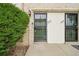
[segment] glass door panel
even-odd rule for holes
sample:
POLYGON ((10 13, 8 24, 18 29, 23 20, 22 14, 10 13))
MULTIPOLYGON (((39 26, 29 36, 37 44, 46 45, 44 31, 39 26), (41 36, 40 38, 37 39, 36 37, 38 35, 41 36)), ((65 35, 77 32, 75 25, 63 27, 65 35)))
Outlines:
POLYGON ((46 14, 47 13, 35 13, 34 22, 34 41, 37 42, 45 42, 46 40, 46 32, 47 28, 46 30, 47 23, 46 19, 47 21, 46 14))
POLYGON ((77 14, 69 13, 67 13, 66 16, 65 29, 65 37, 66 41, 70 42, 69 41, 71 42, 72 41, 77 41, 77 14))

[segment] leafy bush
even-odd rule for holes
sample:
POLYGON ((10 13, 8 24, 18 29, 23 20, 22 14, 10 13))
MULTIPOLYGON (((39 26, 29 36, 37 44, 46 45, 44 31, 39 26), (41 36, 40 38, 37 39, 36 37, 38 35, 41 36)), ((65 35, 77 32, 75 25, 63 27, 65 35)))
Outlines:
POLYGON ((25 31, 26 27, 27 27, 29 22, 29 18, 27 14, 15 6, 15 5, 7 3, 8 4, 4 3, 1 3, 0 6, 0 55, 8 55, 8 52, 10 48, 11 47, 15 46, 16 42, 20 39, 21 39, 25 31))

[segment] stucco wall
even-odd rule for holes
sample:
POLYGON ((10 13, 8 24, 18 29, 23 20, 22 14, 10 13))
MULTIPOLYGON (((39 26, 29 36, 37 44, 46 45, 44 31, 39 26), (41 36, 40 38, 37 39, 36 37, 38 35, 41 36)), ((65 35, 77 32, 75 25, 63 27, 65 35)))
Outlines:
POLYGON ((29 8, 39 8, 37 9, 42 8, 79 8, 79 3, 25 3, 26 7, 29 8))
POLYGON ((34 15, 33 11, 32 11, 29 24, 29 43, 30 45, 34 43, 34 15))
MULTIPOLYGON (((72 9, 73 11, 70 10, 70 11, 65 10, 68 11, 63 13, 63 12, 61 12, 60 11, 57 13, 57 12, 52 11, 50 12, 50 10, 49 9, 47 10, 48 18, 47 21, 48 21, 48 25, 47 26, 49 26, 47 27, 48 29, 47 31, 49 31, 47 33, 48 36, 47 36, 47 41, 48 43, 64 43, 65 42, 65 34, 64 33, 65 33, 64 24, 63 20, 66 20, 64 19, 64 13, 75 13, 75 12, 78 13, 78 20, 79 20, 79 13, 78 13, 78 9, 77 9, 77 11, 76 10, 72 9), (60 23, 62 21, 62 23, 60 23), (49 11, 48 10, 49 10, 49 11)), ((58 4, 56 5, 56 4, 49 4, 49 7, 48 4, 29 4, 29 3, 24 3, 24 4, 17 4, 17 6, 26 12, 28 12, 30 8, 31 9, 31 18, 30 18, 29 29, 28 29, 29 31, 28 32, 29 33, 29 36, 27 37, 26 35, 28 34, 26 34, 24 35, 24 41, 25 41, 25 43, 31 44, 30 45, 34 43, 34 13, 35 11, 32 10, 32 8, 37 8, 37 9, 43 8, 44 9, 44 8, 53 8, 53 7, 57 7, 57 8, 79 8, 79 4, 58 4), (29 39, 28 38, 29 37, 29 39), (18 5, 19 5, 19 6, 18 5), (38 7, 39 6, 39 7, 38 7)), ((46 11, 41 9, 40 11, 43 11, 46 12, 46 11)), ((78 24, 78 29, 79 29, 79 24, 78 24)), ((79 34, 79 30, 78 30, 78 34, 79 34)), ((78 41, 79 41, 79 38, 78 38, 78 41)), ((79 23, 79 21, 78 22, 79 23)), ((79 37, 79 35, 78 36, 79 37)), ((61 10, 62 11, 62 10, 61 10)))

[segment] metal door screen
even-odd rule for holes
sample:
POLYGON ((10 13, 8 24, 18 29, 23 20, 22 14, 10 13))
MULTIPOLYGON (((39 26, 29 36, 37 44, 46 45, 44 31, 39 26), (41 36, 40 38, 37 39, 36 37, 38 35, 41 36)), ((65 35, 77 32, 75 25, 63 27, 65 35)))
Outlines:
POLYGON ((45 13, 35 13, 34 16, 34 42, 45 42, 47 38, 46 34, 47 30, 46 26, 47 28, 47 14, 45 13))
POLYGON ((77 24, 78 26, 77 21, 77 14, 71 13, 66 13, 65 26, 65 37, 66 41, 70 42, 69 41, 71 42, 72 41, 77 41, 78 37, 77 39, 77 24))

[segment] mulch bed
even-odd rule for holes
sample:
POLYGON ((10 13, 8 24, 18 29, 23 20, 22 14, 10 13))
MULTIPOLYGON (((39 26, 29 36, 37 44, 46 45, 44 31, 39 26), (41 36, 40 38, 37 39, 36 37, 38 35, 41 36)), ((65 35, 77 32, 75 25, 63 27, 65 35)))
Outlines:
POLYGON ((24 44, 19 44, 17 45, 16 46, 16 47, 10 49, 10 56, 25 56, 26 53, 29 47, 30 46, 22 45, 24 44))

